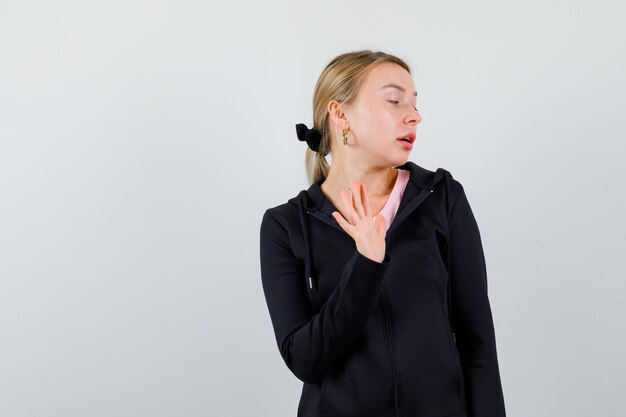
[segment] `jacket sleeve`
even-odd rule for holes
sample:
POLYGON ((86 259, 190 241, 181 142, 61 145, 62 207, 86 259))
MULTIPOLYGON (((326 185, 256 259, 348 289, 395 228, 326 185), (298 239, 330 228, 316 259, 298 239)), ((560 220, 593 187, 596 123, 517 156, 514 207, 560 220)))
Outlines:
POLYGON ((384 276, 391 260, 387 254, 381 263, 369 259, 355 249, 354 253, 344 266, 338 284, 317 314, 312 307, 308 296, 303 264, 292 252, 287 229, 267 210, 263 217, 260 230, 260 257, 262 284, 274 331, 280 352, 288 368, 302 381, 311 383, 321 381, 327 369, 338 356, 346 351, 365 325, 380 296, 384 276))
POLYGON ((463 369, 468 417, 505 417, 505 408, 497 358, 495 334, 488 294, 486 268, 484 255, 478 226, 462 186, 457 181, 460 191, 452 209, 450 217, 450 236, 449 245, 452 310, 455 326, 457 345, 463 369))

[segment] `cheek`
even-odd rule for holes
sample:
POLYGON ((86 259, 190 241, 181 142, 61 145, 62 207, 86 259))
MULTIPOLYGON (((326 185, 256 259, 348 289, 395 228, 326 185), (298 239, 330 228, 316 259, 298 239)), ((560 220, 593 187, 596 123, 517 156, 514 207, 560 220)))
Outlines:
POLYGON ((379 110, 379 111, 372 113, 371 122, 371 127, 377 131, 383 132, 389 131, 393 127, 395 119, 392 114, 387 111, 379 110))
POLYGON ((356 115, 358 120, 354 127, 354 133, 358 136, 364 139, 369 138, 378 143, 382 134, 390 129, 395 120, 392 114, 386 108, 377 108, 374 106, 363 106, 356 115))
POLYGON ((363 122, 362 125, 366 127, 369 131, 381 129, 388 125, 392 118, 390 114, 384 109, 372 107, 368 107, 363 110, 359 116, 363 122))
POLYGON ((354 133, 360 136, 368 135, 377 124, 376 118, 378 113, 373 108, 369 107, 363 107, 354 115, 353 120, 352 129, 354 133))

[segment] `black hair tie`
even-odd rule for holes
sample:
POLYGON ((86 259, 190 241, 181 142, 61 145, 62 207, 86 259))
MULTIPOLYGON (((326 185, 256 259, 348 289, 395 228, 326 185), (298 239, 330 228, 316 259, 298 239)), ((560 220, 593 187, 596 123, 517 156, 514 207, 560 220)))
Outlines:
POLYGON ((304 124, 301 123, 296 125, 297 136, 300 141, 304 141, 308 144, 309 148, 316 152, 320 151, 319 150, 319 146, 321 141, 321 134, 318 130, 314 128, 310 129, 304 124))

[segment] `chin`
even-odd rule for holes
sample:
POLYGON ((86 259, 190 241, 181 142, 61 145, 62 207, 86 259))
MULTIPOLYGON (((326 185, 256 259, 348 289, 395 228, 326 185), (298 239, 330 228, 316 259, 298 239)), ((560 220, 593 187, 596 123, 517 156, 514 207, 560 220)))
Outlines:
POLYGON ((410 154, 411 153, 406 153, 406 155, 402 157, 397 157, 392 159, 391 162, 392 166, 394 167, 404 165, 408 161, 410 154))
POLYGON ((388 156, 387 154, 385 158, 380 158, 381 164, 381 166, 391 168, 404 165, 408 160, 409 156, 409 154, 405 155, 407 156, 402 157, 396 156, 392 158, 388 156))

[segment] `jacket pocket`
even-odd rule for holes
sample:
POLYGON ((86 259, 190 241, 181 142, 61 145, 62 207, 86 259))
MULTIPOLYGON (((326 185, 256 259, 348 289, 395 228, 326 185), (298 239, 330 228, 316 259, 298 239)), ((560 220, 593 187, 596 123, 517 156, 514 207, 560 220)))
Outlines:
POLYGON ((444 327, 446 331, 450 356, 454 364, 456 369, 457 379, 457 391, 459 402, 460 407, 463 408, 465 407, 464 394, 464 379, 458 351, 447 317, 442 314, 442 319, 444 327))

